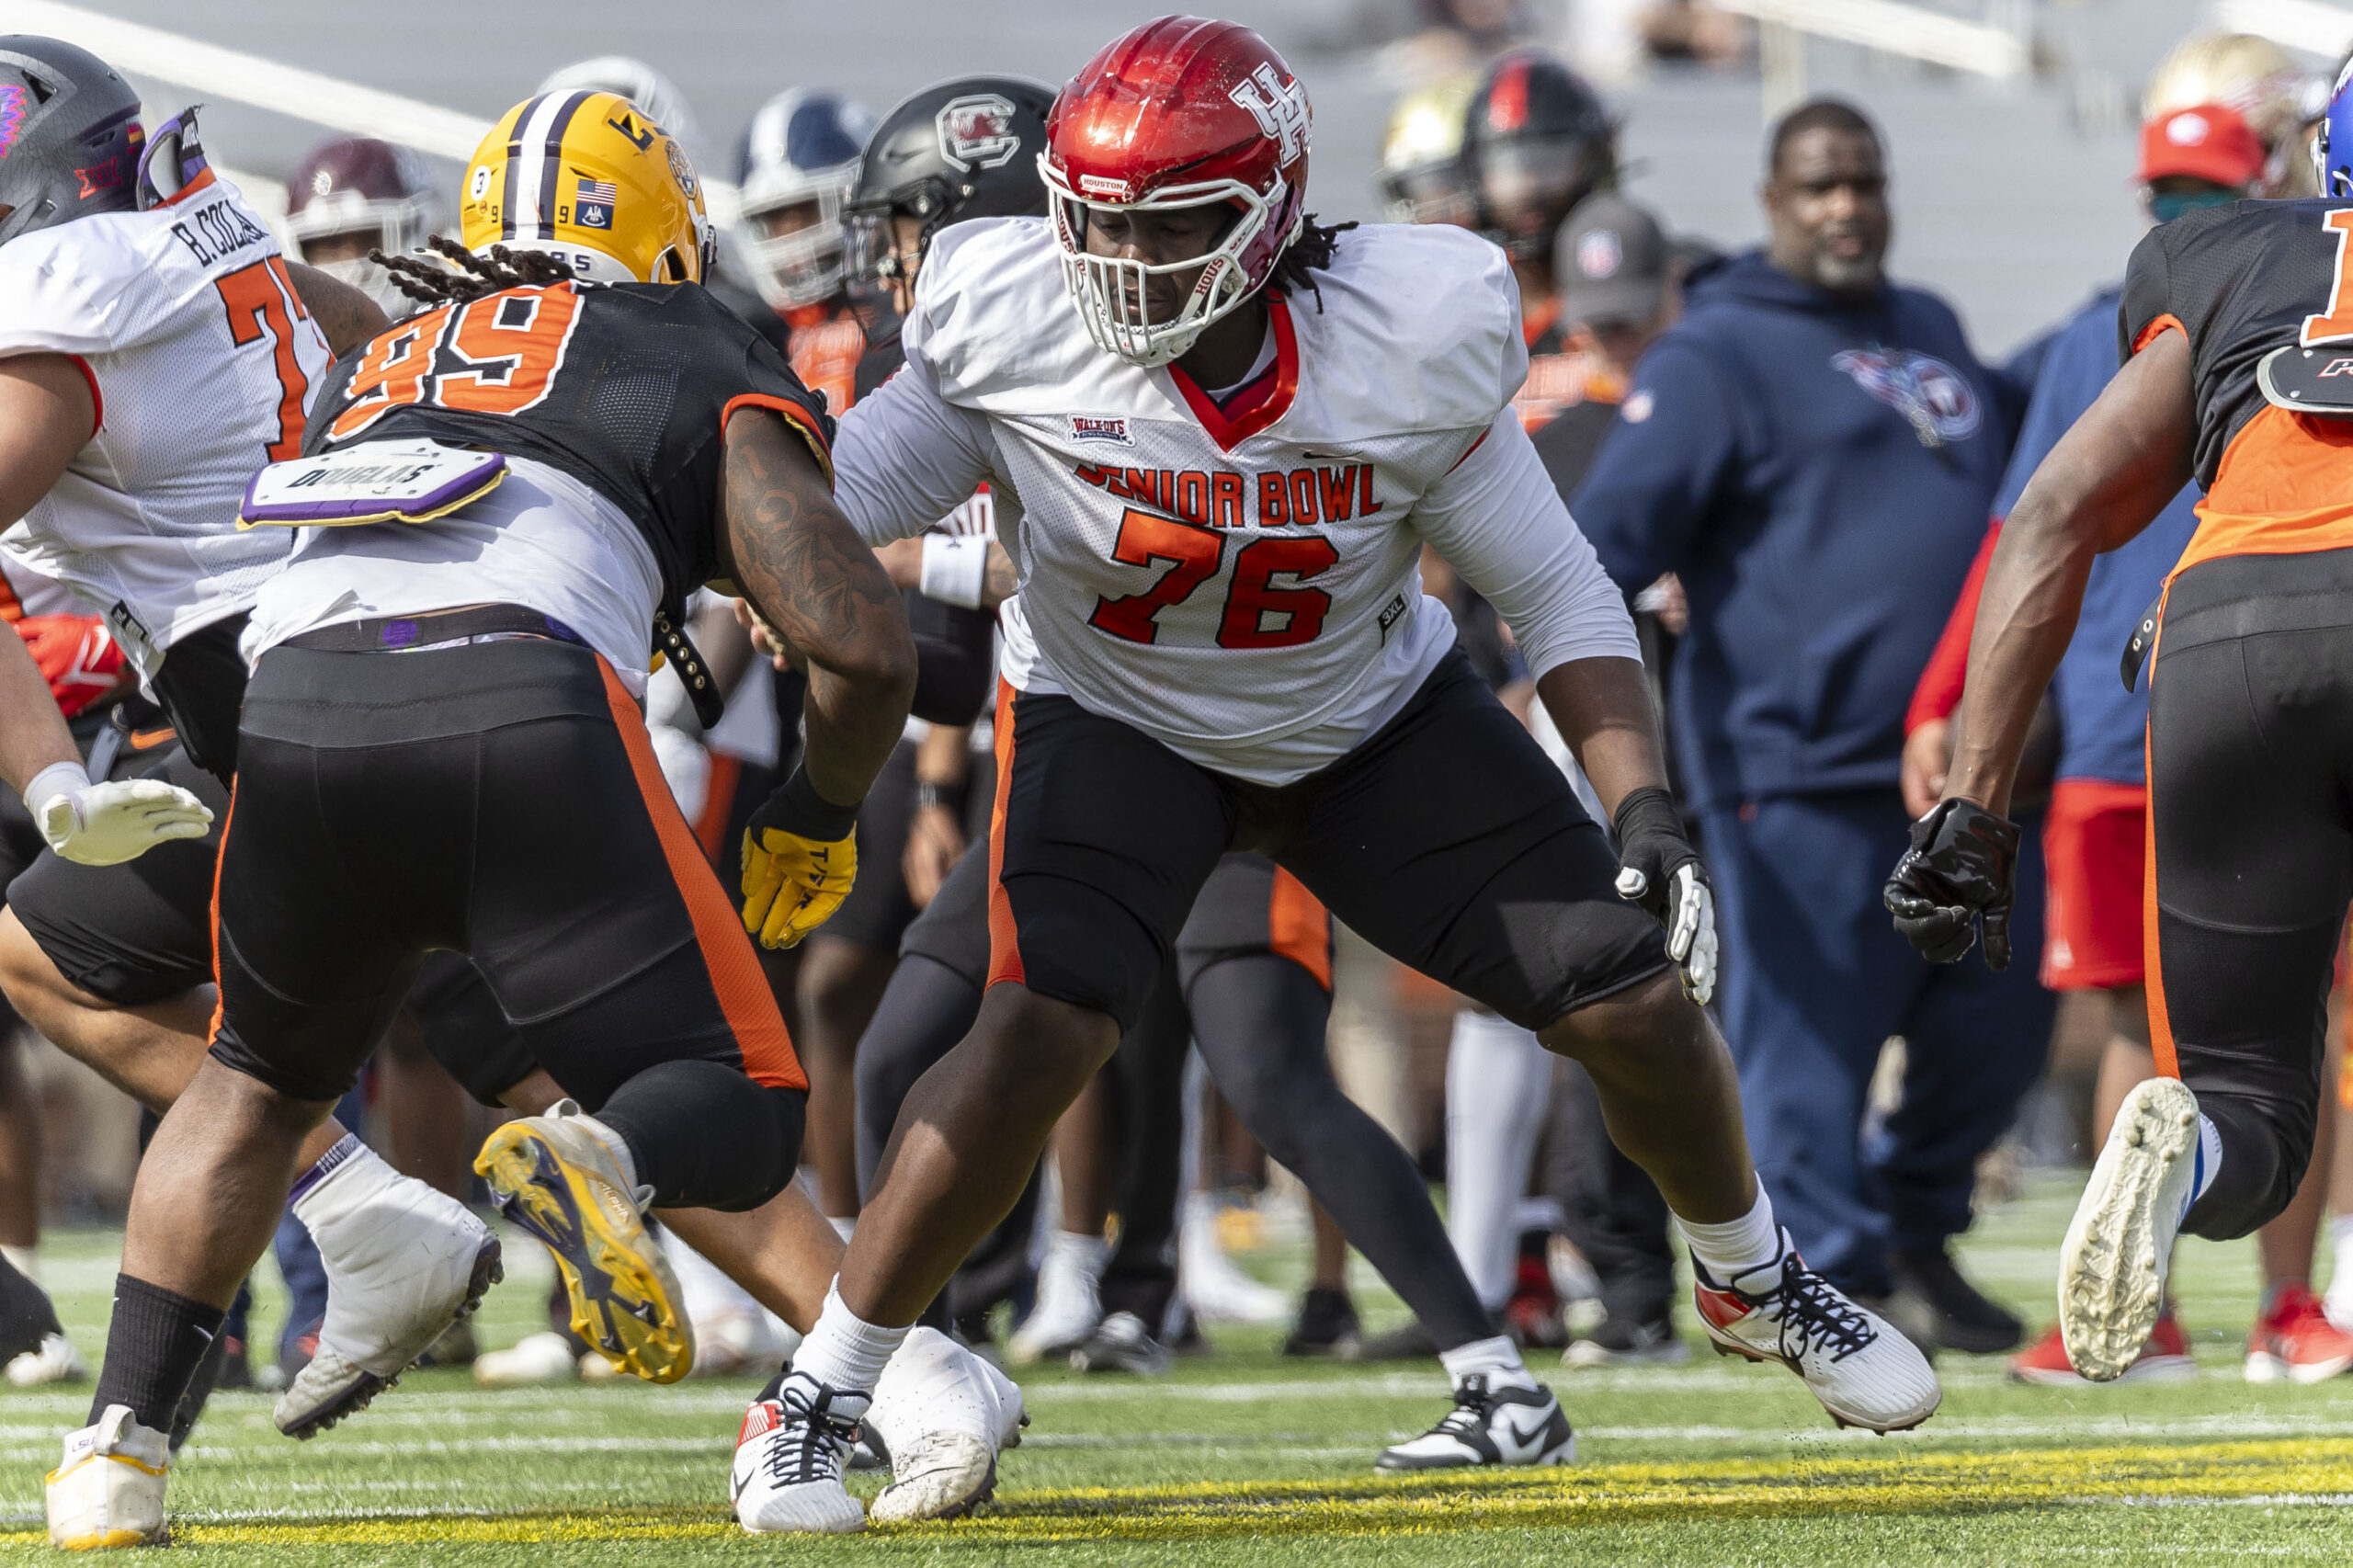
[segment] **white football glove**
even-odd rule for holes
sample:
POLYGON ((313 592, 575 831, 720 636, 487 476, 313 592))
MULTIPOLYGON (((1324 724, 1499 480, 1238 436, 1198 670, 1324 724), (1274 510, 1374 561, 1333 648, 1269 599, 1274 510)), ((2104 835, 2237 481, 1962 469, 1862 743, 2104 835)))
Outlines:
MULTIPOLYGON (((1670 958, 1677 963, 1686 994, 1702 1007, 1711 1002, 1717 973, 1719 941, 1714 923, 1711 888, 1688 863, 1677 869, 1670 879, 1665 941, 1670 958)), ((1615 884, 1618 894, 1631 902, 1642 903, 1650 887, 1644 872, 1629 865, 1621 869, 1615 884)))
POLYGON ((63 858, 89 866, 108 866, 132 860, 163 840, 203 838, 214 815, 192 792, 158 779, 140 778, 92 784, 79 764, 59 763, 42 770, 27 790, 24 801, 48 845, 63 858))

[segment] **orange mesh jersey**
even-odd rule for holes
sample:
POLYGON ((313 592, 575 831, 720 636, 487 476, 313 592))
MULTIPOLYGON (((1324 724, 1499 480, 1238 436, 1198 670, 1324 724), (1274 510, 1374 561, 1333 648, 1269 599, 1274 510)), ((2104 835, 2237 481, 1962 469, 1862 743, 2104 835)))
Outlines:
POLYGON ((2192 213, 2150 231, 2131 257, 2120 310, 2121 349, 2128 358, 2171 330, 2184 333, 2191 351, 2196 421, 2194 475, 2204 492, 2198 528, 2176 569, 2234 554, 2297 553, 2353 546, 2353 205, 2310 199, 2297 201, 2245 201, 2192 213))

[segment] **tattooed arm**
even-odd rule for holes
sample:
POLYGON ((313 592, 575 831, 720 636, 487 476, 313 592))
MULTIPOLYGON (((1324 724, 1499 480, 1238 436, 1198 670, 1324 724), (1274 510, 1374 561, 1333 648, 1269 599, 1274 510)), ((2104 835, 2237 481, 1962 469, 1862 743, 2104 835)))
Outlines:
POLYGON ((745 407, 730 421, 725 437, 724 527, 721 536, 722 568, 764 622, 809 674, 804 763, 810 783, 824 799, 843 806, 860 801, 902 734, 915 683, 915 653, 899 593, 873 554, 836 509, 816 461, 804 441, 773 411, 745 407))
POLYGON ((289 260, 288 269, 302 305, 318 324, 335 358, 367 342, 390 325, 390 320, 380 305, 361 290, 317 268, 289 260))

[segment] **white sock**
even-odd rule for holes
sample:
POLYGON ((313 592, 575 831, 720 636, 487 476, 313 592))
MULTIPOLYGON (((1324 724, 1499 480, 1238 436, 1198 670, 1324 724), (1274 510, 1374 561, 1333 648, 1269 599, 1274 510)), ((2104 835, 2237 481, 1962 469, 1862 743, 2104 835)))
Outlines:
POLYGON ((2329 1233, 2332 1255, 2336 1260, 2336 1276, 2353 1278, 2353 1214, 2339 1214, 2329 1220, 2329 1233))
POLYGON ((1447 1171, 1448 1233, 1469 1281, 1489 1311, 1498 1310, 1510 1296, 1516 1278, 1519 1210, 1549 1101, 1552 1059, 1533 1034, 1495 1015, 1466 1008, 1457 1014, 1450 1037, 1447 1070, 1447 1171))
POLYGON ((1508 1336, 1498 1335, 1469 1343, 1439 1353, 1439 1358, 1451 1381, 1459 1385, 1470 1375, 1485 1375, 1490 1386, 1535 1387, 1534 1380, 1526 1368, 1517 1346, 1508 1336))
POLYGON ((819 1319, 793 1358, 793 1369, 829 1388, 871 1393, 885 1364, 906 1338, 910 1328, 876 1326, 858 1318, 842 1301, 836 1285, 828 1290, 819 1319))
POLYGON ((5 1258, 7 1264, 27 1279, 38 1285, 40 1281, 40 1259, 37 1246, 0 1245, 0 1258, 5 1258))
POLYGON ((2218 1176, 2222 1161, 2222 1145, 2218 1129, 2209 1117, 2202 1112, 2199 1114, 2199 1139, 2195 1155, 2195 1176, 2181 1212, 2182 1219, 2210 1187, 2218 1176))
POLYGON ((1725 1285, 1778 1261, 1781 1252, 1780 1236, 1768 1196, 1760 1182, 1755 1205, 1745 1216, 1733 1221, 1711 1224, 1698 1223, 1678 1215, 1675 1218, 1699 1264, 1715 1280, 1725 1285))
POLYGON ((835 1231, 840 1239, 846 1244, 850 1241, 857 1222, 855 1216, 843 1217, 835 1216, 827 1216, 827 1221, 835 1231))
POLYGON ((1047 1262, 1050 1266, 1058 1262, 1092 1284, 1098 1283, 1108 1266, 1112 1251, 1111 1243, 1099 1233, 1070 1231, 1057 1227, 1050 1233, 1047 1241, 1047 1262))

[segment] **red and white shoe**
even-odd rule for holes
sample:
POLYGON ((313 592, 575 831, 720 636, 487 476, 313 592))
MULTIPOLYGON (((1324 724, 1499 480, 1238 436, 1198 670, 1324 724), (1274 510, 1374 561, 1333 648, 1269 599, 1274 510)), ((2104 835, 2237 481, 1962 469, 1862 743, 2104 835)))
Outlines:
POLYGON ((2302 1284, 2285 1287, 2271 1312, 2254 1324, 2243 1375, 2248 1383, 2292 1382, 2306 1385, 2326 1381, 2353 1367, 2353 1338, 2328 1321, 2320 1299, 2302 1284))
MULTIPOLYGON (((2120 1375, 2120 1381, 2170 1382, 2193 1381, 2198 1371, 2184 1331, 2169 1305, 2156 1321, 2136 1360, 2120 1375)), ((2089 1382, 2076 1372, 2068 1359, 2062 1332, 2055 1324, 2040 1341, 2009 1358, 2008 1372, 2013 1380, 2043 1386, 2079 1386, 2089 1382)))
POLYGON ((1702 1325, 1718 1353, 1758 1361, 1778 1360, 1801 1377, 1838 1426, 1865 1427, 1881 1433, 1915 1427, 1935 1413, 1941 1401, 1941 1388, 1925 1355, 1889 1323, 1853 1301, 1806 1267, 1783 1230, 1780 1256, 1772 1263, 1727 1282, 1718 1282, 1694 1259, 1696 1305, 1702 1325))

